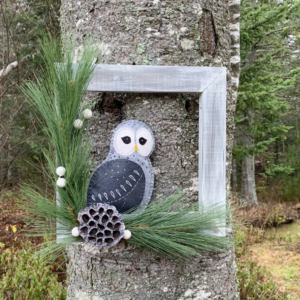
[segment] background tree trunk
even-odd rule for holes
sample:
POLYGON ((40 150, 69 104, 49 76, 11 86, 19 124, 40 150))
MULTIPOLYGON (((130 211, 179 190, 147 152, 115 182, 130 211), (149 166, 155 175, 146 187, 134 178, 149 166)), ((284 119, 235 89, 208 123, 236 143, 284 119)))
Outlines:
MULTIPOLYGON (((255 155, 248 155, 243 158, 241 169, 242 167, 241 190, 241 196, 240 196, 242 203, 249 207, 258 204, 256 189, 255 174, 255 155)), ((247 134, 247 128, 243 127, 241 134, 241 144, 246 148, 250 148, 254 147, 254 142, 250 134, 247 134)), ((249 122, 252 126, 254 117, 252 111, 248 110, 249 122)))
POLYGON ((243 159, 242 166, 242 171, 241 192, 241 196, 240 196, 242 203, 248 206, 258 205, 256 190, 255 175, 254 155, 248 155, 243 159))
MULTIPOLYGON (((64 35, 71 34, 76 37, 79 45, 86 36, 98 37, 102 42, 102 49, 106 49, 103 63, 114 64, 136 64, 198 66, 224 66, 228 67, 227 124, 227 179, 227 191, 229 196, 230 188, 231 155, 233 139, 234 115, 239 72, 239 1, 200 1, 196 0, 168 1, 157 0, 151 1, 113 0, 97 1, 87 0, 83 1, 63 0, 61 10, 61 24, 64 35)), ((163 259, 151 252, 127 246, 122 243, 109 250, 82 243, 74 243, 67 248, 68 266, 68 299, 238 299, 236 276, 236 269, 233 250, 220 255, 205 255, 202 259, 183 264, 163 259)), ((185 191, 188 201, 198 202, 198 95, 162 94, 97 93, 89 96, 95 105, 93 126, 90 131, 91 138, 94 142, 95 167, 105 159, 108 153, 112 131, 121 121, 135 119, 145 122, 153 130, 156 140, 156 147, 151 159, 155 174, 155 185, 152 199, 159 200, 165 198, 178 189, 185 191)))
POLYGON ((238 180, 237 173, 238 175, 237 167, 237 163, 235 159, 233 159, 232 164, 232 191, 235 193, 239 192, 238 191, 238 180))

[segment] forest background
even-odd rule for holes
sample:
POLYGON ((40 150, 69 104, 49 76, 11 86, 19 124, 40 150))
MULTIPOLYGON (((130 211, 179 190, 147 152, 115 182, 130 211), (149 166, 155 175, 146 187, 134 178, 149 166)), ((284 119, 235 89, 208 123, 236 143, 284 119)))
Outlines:
MULTIPOLYGON (((257 247, 268 241, 268 247, 279 245, 284 261, 292 252, 293 262, 299 269, 300 235, 290 234, 279 235, 267 228, 296 220, 298 216, 300 197, 300 126, 299 122, 300 102, 299 80, 300 76, 300 5, 299 1, 243 0, 241 4, 240 42, 241 48, 241 71, 236 116, 236 132, 233 156, 232 191, 233 205, 244 207, 236 211, 236 217, 248 226, 236 227, 236 250, 239 272, 241 299, 300 299, 300 275, 288 269, 285 273, 279 268, 263 268, 271 262, 253 255, 253 251, 262 251, 257 247)), ((52 185, 40 174, 47 171, 44 158, 41 154, 41 148, 47 146, 47 139, 35 118, 33 111, 18 88, 24 80, 35 80, 34 74, 42 67, 41 51, 38 40, 46 34, 58 39, 60 38, 59 16, 60 0, 1 0, 0 5, 0 213, 0 289, 3 299, 27 299, 53 299, 65 299, 65 269, 59 263, 47 265, 36 259, 35 263, 29 264, 30 255, 40 243, 40 239, 26 238, 23 233, 28 225, 24 220, 26 213, 18 208, 18 199, 23 198, 19 191, 19 183, 29 182, 37 184, 50 198, 53 194, 52 185), (35 271, 35 277, 29 282, 24 279, 25 273, 31 273, 35 271), (10 283, 9 278, 12 273, 17 274, 15 283, 10 283), (47 274, 43 285, 40 279, 47 274), (24 287, 17 290, 14 284, 24 287), (18 264, 17 259, 23 263, 18 264)))

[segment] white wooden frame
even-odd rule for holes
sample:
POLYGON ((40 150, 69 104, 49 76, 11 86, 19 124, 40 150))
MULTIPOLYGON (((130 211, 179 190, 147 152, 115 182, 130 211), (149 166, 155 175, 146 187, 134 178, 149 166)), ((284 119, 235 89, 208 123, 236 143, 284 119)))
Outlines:
MULTIPOLYGON (((109 92, 154 93, 200 93, 199 104, 199 201, 203 204, 204 208, 212 204, 222 204, 226 209, 226 68, 222 67, 190 67, 168 66, 147 66, 125 65, 97 65, 91 80, 88 86, 88 91, 93 92, 109 92)), ((223 220, 224 226, 215 229, 211 234, 221 236, 225 236, 225 220, 223 220)))

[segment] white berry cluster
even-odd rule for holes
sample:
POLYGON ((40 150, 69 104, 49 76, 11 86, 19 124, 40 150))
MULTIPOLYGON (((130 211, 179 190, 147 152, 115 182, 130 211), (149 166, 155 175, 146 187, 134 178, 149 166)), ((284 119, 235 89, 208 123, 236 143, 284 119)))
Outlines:
MULTIPOLYGON (((72 236, 77 237, 80 235, 79 229, 78 227, 74 227, 71 232, 72 236)), ((126 240, 131 238, 131 234, 132 235, 130 230, 124 230, 124 234, 123 238, 126 239, 126 240)))
POLYGON ((62 178, 62 175, 63 177, 66 171, 67 170, 63 167, 61 166, 56 169, 56 173, 59 177, 56 183, 58 187, 64 188, 66 186, 66 182, 65 178, 62 178))
MULTIPOLYGON (((83 117, 88 120, 89 119, 91 118, 93 113, 92 112, 90 109, 85 109, 83 112, 83 117)), ((83 125, 83 121, 80 119, 76 119, 74 122, 74 126, 76 129, 80 129, 83 125)))

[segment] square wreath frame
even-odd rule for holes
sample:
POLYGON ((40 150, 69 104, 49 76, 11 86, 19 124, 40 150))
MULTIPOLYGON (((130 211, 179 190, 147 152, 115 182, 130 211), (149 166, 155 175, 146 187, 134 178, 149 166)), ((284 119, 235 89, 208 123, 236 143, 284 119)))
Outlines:
MULTIPOLYGON (((198 196, 199 202, 203 204, 203 209, 211 205, 216 204, 222 205, 226 209, 226 67, 197 67, 175 66, 154 66, 132 65, 97 65, 87 88, 87 92, 119 92, 142 93, 199 93, 199 165, 198 170, 199 192, 198 196)), ((222 223, 224 227, 216 228, 208 232, 217 236, 226 236, 225 218, 222 223)))

